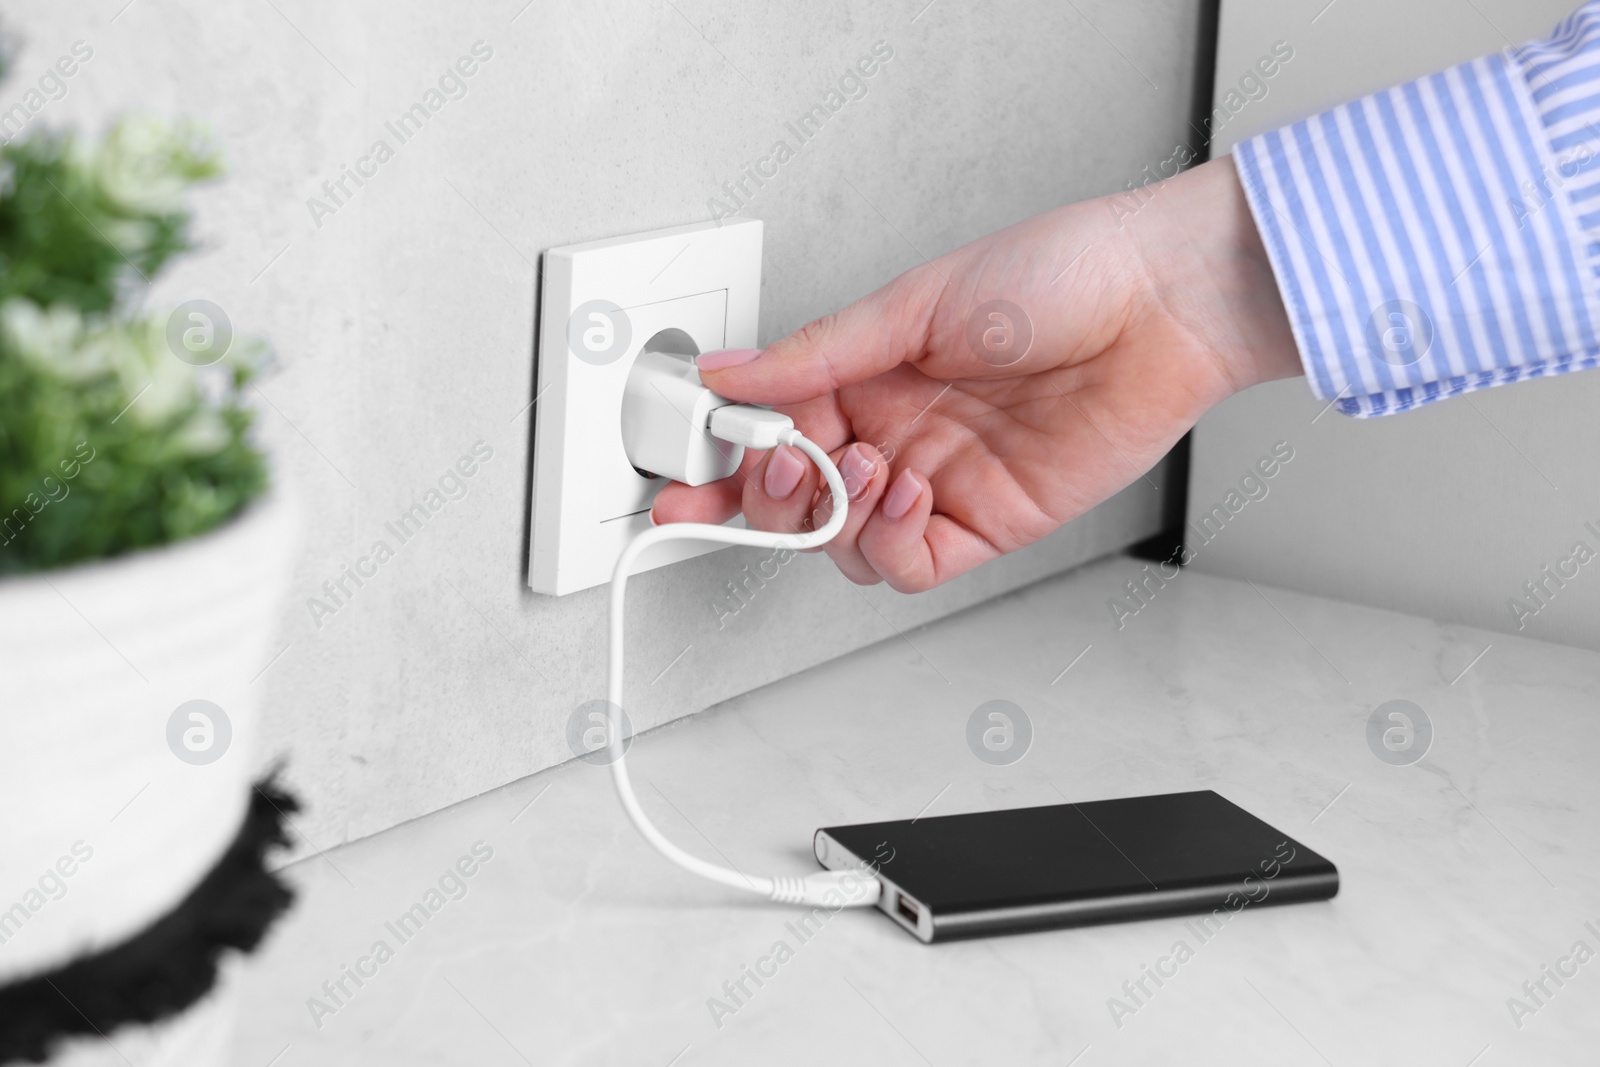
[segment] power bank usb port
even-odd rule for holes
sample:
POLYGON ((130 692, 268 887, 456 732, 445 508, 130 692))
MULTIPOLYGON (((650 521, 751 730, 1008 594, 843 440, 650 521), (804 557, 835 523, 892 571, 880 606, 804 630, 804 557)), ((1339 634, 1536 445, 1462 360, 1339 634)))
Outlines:
POLYGON ((914 927, 918 925, 919 919, 919 912, 915 904, 904 894, 900 892, 897 896, 897 910, 900 916, 914 927))

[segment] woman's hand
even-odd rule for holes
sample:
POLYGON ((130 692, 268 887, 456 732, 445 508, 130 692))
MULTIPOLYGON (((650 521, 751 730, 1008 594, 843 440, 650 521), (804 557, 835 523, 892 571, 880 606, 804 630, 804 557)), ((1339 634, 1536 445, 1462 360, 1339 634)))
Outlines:
MULTIPOLYGON (((1215 403, 1254 383, 1301 373, 1289 325, 1231 159, 1222 159, 1143 190, 1138 200, 1126 195, 1069 205, 990 235, 906 273, 863 299, 762 350, 706 353, 698 362, 705 385, 732 399, 777 406, 838 462, 852 495, 847 525, 823 551, 857 584, 884 582, 903 592, 924 590, 1045 536, 1139 478, 1215 403)), ((755 528, 792 532, 822 524, 832 507, 815 467, 792 447, 748 455, 734 478, 694 488, 674 483, 658 494, 654 520, 723 522, 741 509, 755 528)))

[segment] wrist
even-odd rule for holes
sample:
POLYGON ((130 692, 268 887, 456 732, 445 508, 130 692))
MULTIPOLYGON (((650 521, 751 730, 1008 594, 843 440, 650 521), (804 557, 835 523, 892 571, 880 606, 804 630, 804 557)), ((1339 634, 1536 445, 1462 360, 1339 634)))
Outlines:
POLYGON ((1304 371, 1272 267, 1231 157, 1205 163, 1166 182, 1171 194, 1154 200, 1149 224, 1136 234, 1156 296, 1195 337, 1231 393, 1271 380, 1302 375, 1304 371))

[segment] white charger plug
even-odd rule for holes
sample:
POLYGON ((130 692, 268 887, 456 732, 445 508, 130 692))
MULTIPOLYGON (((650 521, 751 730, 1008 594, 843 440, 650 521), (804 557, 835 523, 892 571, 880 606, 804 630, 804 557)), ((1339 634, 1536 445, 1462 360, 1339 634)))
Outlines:
POLYGON ((622 404, 622 440, 629 461, 635 468, 693 486, 697 486, 734 475, 743 457, 743 444, 719 439, 708 432, 714 411, 735 403, 704 387, 692 359, 672 352, 646 350, 638 356, 626 382, 622 404))

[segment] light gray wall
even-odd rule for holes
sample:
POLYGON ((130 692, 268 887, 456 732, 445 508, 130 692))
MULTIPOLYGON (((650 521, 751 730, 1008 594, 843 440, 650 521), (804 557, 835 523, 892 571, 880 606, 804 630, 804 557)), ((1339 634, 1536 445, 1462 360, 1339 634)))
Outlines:
MULTIPOLYGON (((880 39, 895 56, 746 209, 767 223, 761 337, 770 341, 941 251, 1059 203, 1111 191, 1169 155, 1188 114, 1198 13, 1188 1, 1079 0, 1076 5, 908 0, 890 3, 607 0, 456 3, 103 0, 7 12, 12 35, 26 37, 5 102, 80 37, 96 55, 35 122, 92 122, 128 106, 207 119, 226 147, 233 175, 202 198, 206 248, 152 294, 157 303, 204 295, 275 342, 281 363, 263 385, 263 426, 303 504, 308 532, 277 659, 260 679, 270 698, 269 749, 290 756, 290 779, 311 804, 299 827, 318 848, 362 836, 570 758, 563 727, 575 705, 603 693, 604 589, 555 600, 529 594, 524 580, 537 257, 551 246, 702 220, 713 197, 880 39), (386 533, 384 528, 480 439, 495 450, 462 499, 441 512, 334 616, 315 625, 305 601, 386 533), (384 128, 480 39, 494 54, 414 140, 401 146, 384 128), (345 205, 316 225, 306 200, 384 137, 396 153, 345 205)), ((1159 495, 1143 481, 1055 538, 916 599, 849 585, 820 557, 795 561, 720 633, 711 601, 757 552, 715 554, 638 578, 630 592, 630 713, 638 729, 657 725, 1062 569, 1155 531, 1159 495)))
MULTIPOLYGON (((1219 538, 1201 548, 1195 565, 1200 569, 1512 633, 1519 627, 1507 601, 1581 539, 1600 549, 1586 522, 1600 522, 1600 373, 1581 373, 1471 394, 1398 416, 1362 421, 1323 411, 1302 380, 1274 383, 1238 396, 1206 416, 1194 434, 1190 518, 1218 503, 1243 472, 1278 439, 1291 442, 1297 453, 1264 502, 1249 505, 1219 538)), ((1296 55, 1270 83, 1266 98, 1249 104, 1224 129, 1218 153, 1236 141, 1343 101, 1547 32, 1575 6, 1570 0, 1261 0, 1223 0, 1216 85, 1221 95, 1278 39, 1292 43, 1296 55)), ((1600 569, 1585 568, 1519 631, 1526 636, 1600 649, 1600 569)))

